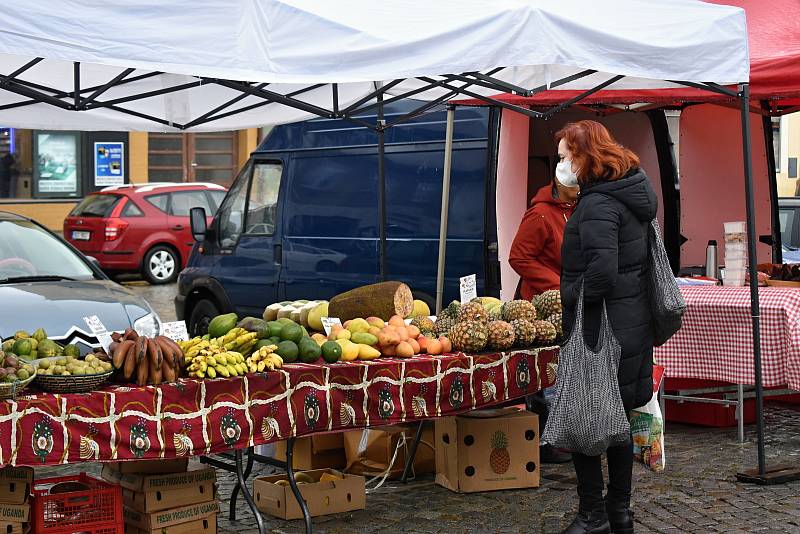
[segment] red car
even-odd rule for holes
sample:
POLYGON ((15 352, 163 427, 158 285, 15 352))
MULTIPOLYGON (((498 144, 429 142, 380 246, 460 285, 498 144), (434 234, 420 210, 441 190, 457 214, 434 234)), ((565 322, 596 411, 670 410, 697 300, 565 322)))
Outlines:
POLYGON ((110 187, 89 195, 73 209, 64 222, 63 229, 64 238, 86 255, 96 258, 106 272, 140 272, 152 284, 173 283, 187 261, 194 242, 190 229, 189 212, 192 207, 204 207, 211 220, 226 194, 226 188, 215 184, 195 183, 151 183, 147 184, 110 187))

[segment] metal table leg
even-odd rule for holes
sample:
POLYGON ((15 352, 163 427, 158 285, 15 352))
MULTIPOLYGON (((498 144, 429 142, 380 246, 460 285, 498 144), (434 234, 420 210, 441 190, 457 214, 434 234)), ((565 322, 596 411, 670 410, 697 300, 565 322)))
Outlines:
POLYGON ((422 438, 424 421, 420 421, 417 430, 411 449, 406 461, 401 479, 402 483, 407 483, 407 480, 413 465, 418 446, 422 438))
POLYGON ((236 471, 238 482, 238 486, 240 487, 245 500, 253 513, 256 519, 259 534, 265 534, 266 532, 262 516, 257 508, 248 488, 247 489, 246 477, 243 468, 242 450, 236 450, 235 453, 236 467, 236 471))
POLYGON ((309 510, 307 504, 303 498, 296 481, 295 478, 293 466, 293 449, 295 438, 292 437, 287 440, 286 463, 287 477, 289 481, 291 489, 301 509, 304 520, 306 533, 311 534, 313 527, 309 510))
MULTIPOLYGON (((229 506, 229 517, 231 521, 236 521, 236 507, 238 498, 238 494, 241 488, 238 480, 232 491, 229 506)), ((254 462, 254 457, 253 448, 251 447, 247 449, 248 458, 244 472, 244 479, 247 480, 251 474, 254 462)))
POLYGON ((742 384, 737 384, 737 403, 736 414, 738 421, 738 433, 739 443, 744 443, 745 439, 744 434, 744 388, 742 384))

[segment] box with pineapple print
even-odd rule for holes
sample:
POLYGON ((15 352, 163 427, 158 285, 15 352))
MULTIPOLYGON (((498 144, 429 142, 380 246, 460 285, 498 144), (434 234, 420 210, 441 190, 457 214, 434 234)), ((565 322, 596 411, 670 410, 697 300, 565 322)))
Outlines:
POLYGON ((504 408, 474 411, 460 416, 443 418, 436 421, 435 437, 436 443, 436 483, 457 492, 465 493, 506 489, 538 487, 540 482, 539 455, 539 421, 537 415, 517 408, 504 408))

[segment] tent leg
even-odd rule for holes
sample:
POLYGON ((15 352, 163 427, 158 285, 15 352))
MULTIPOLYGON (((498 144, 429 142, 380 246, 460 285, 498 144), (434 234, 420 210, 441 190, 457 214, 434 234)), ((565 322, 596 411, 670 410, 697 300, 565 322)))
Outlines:
POLYGON ((756 396, 758 452, 758 467, 760 477, 765 474, 765 461, 762 372, 760 337, 760 314, 757 269, 757 239, 756 235, 751 150, 751 131, 749 107, 749 84, 741 84, 740 89, 740 94, 742 118, 743 154, 745 183, 748 247, 748 256, 750 276, 751 304, 751 309, 753 333, 754 365, 756 396))
POLYGON ((442 189, 442 197, 440 227, 436 295, 436 314, 439 315, 442 309, 443 304, 446 248, 446 244, 448 229, 448 223, 452 154, 455 106, 449 105, 447 108, 447 122, 444 167, 442 189))
POLYGON ((386 194, 385 171, 385 126, 383 97, 382 93, 377 96, 378 104, 377 114, 378 126, 377 130, 378 140, 378 179, 379 213, 379 248, 378 252, 379 260, 379 271, 380 281, 385 281, 387 276, 386 269, 387 222, 386 217, 386 194))

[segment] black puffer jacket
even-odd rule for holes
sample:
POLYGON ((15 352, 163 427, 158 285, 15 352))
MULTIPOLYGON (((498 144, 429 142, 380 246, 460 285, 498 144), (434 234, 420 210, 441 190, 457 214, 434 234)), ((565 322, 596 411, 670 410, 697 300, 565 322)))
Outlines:
POLYGON ((635 169, 617 181, 596 183, 583 188, 575 211, 566 226, 562 250, 561 292, 564 310, 563 315, 565 333, 571 331, 574 320, 580 285, 584 281, 585 307, 585 339, 592 347, 596 345, 600 320, 601 302, 605 299, 612 329, 622 348, 622 356, 618 374, 621 395, 626 411, 646 404, 652 396, 652 371, 653 335, 646 283, 647 247, 647 230, 649 222, 656 216, 658 200, 647 176, 641 169, 635 169))

